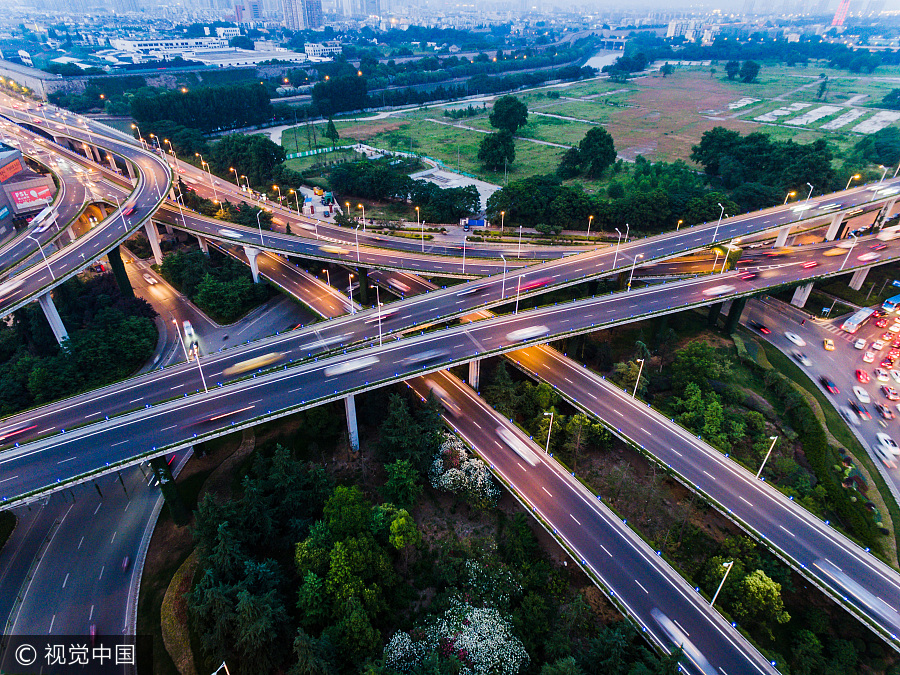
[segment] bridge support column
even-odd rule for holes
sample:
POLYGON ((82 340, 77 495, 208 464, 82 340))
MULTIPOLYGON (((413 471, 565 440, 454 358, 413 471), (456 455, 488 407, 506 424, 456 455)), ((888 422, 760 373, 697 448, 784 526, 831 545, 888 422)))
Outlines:
POLYGON ((158 231, 155 224, 151 219, 148 219, 144 225, 145 232, 150 244, 156 264, 162 264, 162 252, 160 246, 158 231))
POLYGON ((107 153, 106 156, 107 161, 112 171, 117 172, 119 171, 118 167, 114 158, 111 153, 107 153))
POLYGON ((73 243, 77 239, 76 234, 72 225, 71 224, 67 227, 66 232, 67 234, 70 238, 73 243))
POLYGON ((207 240, 203 237, 198 236, 197 238, 200 250, 205 254, 209 256, 209 250, 207 240))
POLYGON ((478 392, 480 384, 480 369, 481 359, 474 359, 468 363, 468 385, 478 392))
POLYGON ((849 287, 854 290, 860 290, 867 276, 868 271, 872 268, 868 267, 856 271, 853 275, 849 284, 849 287))
POLYGON ((743 311, 746 305, 747 300, 746 296, 732 300, 725 324, 725 330, 726 334, 731 335, 737 327, 743 311))
POLYGON ((164 457, 156 457, 150 460, 150 464, 160 485, 160 490, 168 507, 171 516, 176 525, 185 525, 189 520, 190 514, 185 506, 177 487, 169 465, 164 457))
POLYGON ((111 250, 108 255, 109 263, 116 280, 121 293, 126 298, 134 298, 134 291, 124 266, 121 256, 121 250, 119 246, 111 250))
POLYGON ((833 241, 838 234, 843 221, 843 213, 836 213, 833 218, 826 232, 824 239, 826 241, 833 241))
POLYGON ((781 247, 785 246, 786 242, 791 230, 791 226, 789 225, 780 229, 776 237, 775 242, 775 247, 781 247))
POLYGON ((718 324, 718 320, 724 303, 723 302, 719 302, 710 306, 708 314, 707 321, 708 327, 712 328, 716 328, 718 324))
POLYGON ((357 269, 359 276, 359 295, 360 303, 365 306, 369 304, 368 287, 368 268, 358 267, 357 269))
POLYGON ((126 159, 125 163, 129 177, 133 182, 137 177, 132 163, 126 159))
POLYGON ((896 197, 886 203, 882 208, 876 220, 877 224, 878 222, 879 229, 890 216, 893 209, 896 203, 897 199, 896 197))
POLYGON ((790 302, 790 304, 799 308, 803 308, 805 305, 813 288, 813 282, 797 287, 790 302))
POLYGON ((93 145, 89 145, 89 158, 94 159, 92 160, 99 164, 102 164, 102 160, 97 148, 93 145))
POLYGON ((260 250, 249 246, 244 246, 244 251, 251 269, 252 276, 254 283, 259 283, 259 270, 257 260, 260 250))
POLYGON ((352 393, 344 398, 346 415, 348 427, 348 434, 350 446, 353 452, 358 452, 360 448, 355 402, 355 396, 352 393))
POLYGON ((38 297, 38 302, 46 317, 53 333, 60 345, 69 338, 66 329, 56 308, 49 291, 38 297))

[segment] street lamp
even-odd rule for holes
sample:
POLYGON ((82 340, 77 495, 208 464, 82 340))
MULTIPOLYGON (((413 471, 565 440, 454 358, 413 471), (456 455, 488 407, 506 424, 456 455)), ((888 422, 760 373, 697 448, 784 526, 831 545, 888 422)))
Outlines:
POLYGON ((634 257, 631 271, 626 291, 630 291, 632 283, 634 271, 636 264, 637 259, 645 257, 644 254, 639 254, 634 257))
POLYGON ((504 223, 505 211, 501 211, 501 231, 500 233, 502 238, 503 233, 504 225, 504 223))
POLYGON ((590 235, 590 232, 592 221, 594 217, 595 216, 591 215, 590 214, 589 219, 587 231, 587 237, 591 236, 590 235))
POLYGON ((43 259, 46 265, 48 270, 50 273, 53 280, 55 280, 55 277, 41 245, 39 241, 31 235, 26 235, 26 237, 37 243, 43 259))
POLYGON ((298 192, 293 189, 289 189, 289 194, 294 194, 295 198, 295 203, 297 210, 298 217, 300 214, 301 216, 301 209, 300 211, 298 192))
POLYGON ((676 232, 680 229, 680 225, 684 223, 683 219, 680 219, 677 221, 676 232))
POLYGON ((839 270, 842 270, 846 264, 858 240, 858 236, 852 233, 849 235, 855 239, 848 250, 847 254, 840 267, 839 270))
POLYGON ((632 395, 633 398, 635 398, 637 389, 639 385, 640 380, 645 359, 637 359, 636 361, 640 362, 641 364, 632 395))
POLYGON ((845 188, 846 191, 849 187, 851 182, 855 179, 856 179, 860 178, 860 174, 854 174, 849 178, 845 188))
POLYGON ((883 182, 884 179, 888 169, 888 167, 884 166, 886 167, 881 167, 884 169, 883 174, 879 182, 883 182))
POLYGON ((777 436, 773 436, 769 438, 772 442, 759 470, 756 475, 756 478, 759 479, 760 475, 773 449, 778 437, 777 436))
POLYGON ((357 225, 355 229, 356 249, 357 254, 357 258, 358 264, 360 261, 360 257, 359 244, 358 235, 359 225, 357 225))
POLYGON ((501 300, 505 298, 505 284, 506 278, 507 262, 504 255, 501 252, 500 256, 503 261, 504 266, 503 269, 503 273, 501 295, 501 300))
POLYGON ((245 186, 248 193, 251 191, 249 184, 249 180, 246 175, 241 175, 240 177, 244 179, 245 183, 245 186))
POLYGON ((614 262, 612 268, 614 270, 616 266, 619 247, 621 240, 621 233, 619 229, 615 228, 618 234, 617 245, 615 251, 614 262))
POLYGON ((549 449, 550 437, 552 430, 552 428, 554 413, 553 411, 549 412, 545 412, 543 416, 550 416, 550 423, 548 429, 548 433, 545 451, 549 455, 549 449))
POLYGON ((366 223, 365 208, 363 204, 359 203, 357 208, 358 208, 362 209, 363 219, 363 228, 364 234, 366 231, 366 223))
POLYGON ((786 204, 790 197, 795 196, 797 192, 793 191, 789 191, 791 192, 788 192, 785 199, 782 205, 786 205, 786 204))
POLYGON ((713 606, 715 601, 725 582, 729 573, 733 567, 734 561, 721 564, 727 569, 720 584, 710 603, 711 608, 713 606))
POLYGON ((417 227, 421 227, 421 245, 422 251, 424 254, 424 225, 420 221, 420 207, 416 205, 415 209, 417 216, 417 227))
POLYGON ((520 296, 520 290, 522 277, 521 275, 517 277, 517 289, 515 309, 514 314, 518 313, 519 300, 520 296))
POLYGON ((213 188, 215 199, 215 203, 219 203, 217 191, 214 184, 210 169, 209 164, 201 159, 201 167, 205 165, 208 173, 211 186, 213 188))
POLYGON ((521 259, 521 252, 522 230, 522 226, 520 223, 519 228, 519 238, 518 247, 517 258, 521 259))
POLYGON ((378 320, 379 342, 379 346, 383 346, 382 333, 382 327, 381 310, 380 295, 379 290, 381 289, 377 285, 375 286, 376 292, 376 300, 378 320))
POLYGON ((350 301, 351 310, 351 314, 355 314, 355 306, 353 305, 352 290, 352 283, 353 273, 349 274, 349 279, 348 294, 350 301))
POLYGON ((462 273, 465 274, 466 249, 466 245, 467 239, 466 235, 464 235, 463 240, 463 256, 462 269, 462 273))
POLYGON ((279 186, 275 185, 273 185, 273 189, 277 190, 278 191, 279 201, 279 205, 281 205, 282 199, 282 194, 279 186))
POLYGON ((138 125, 133 123, 132 122, 131 127, 131 128, 137 130, 139 141, 141 142, 142 146, 146 148, 146 143, 143 138, 140 130, 138 125))
POLYGON ((628 244, 627 243, 629 234, 630 226, 627 222, 626 225, 626 232, 624 238, 624 243, 628 244))
POLYGON ((713 238, 712 243, 716 241, 718 231, 722 218, 724 214, 724 208, 719 202, 718 204, 721 210, 719 218, 715 229, 713 238))
POLYGON ((234 173, 236 181, 237 186, 242 189, 242 187, 240 184, 239 176, 238 175, 235 168, 234 167, 230 167, 230 171, 234 173))
POLYGON ((259 233, 260 237, 260 242, 262 246, 264 243, 263 234, 261 226, 261 219, 260 219, 262 211, 258 209, 256 214, 258 222, 259 233))

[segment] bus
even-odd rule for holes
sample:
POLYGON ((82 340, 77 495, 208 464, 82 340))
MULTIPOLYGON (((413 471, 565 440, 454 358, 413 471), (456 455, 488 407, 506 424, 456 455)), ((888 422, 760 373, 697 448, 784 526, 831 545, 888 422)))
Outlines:
POLYGON ((859 310, 843 323, 841 329, 846 332, 853 334, 873 316, 875 310, 868 308, 864 308, 859 310))
POLYGON ((896 295, 885 300, 882 306, 885 312, 895 312, 900 306, 900 295, 896 295))

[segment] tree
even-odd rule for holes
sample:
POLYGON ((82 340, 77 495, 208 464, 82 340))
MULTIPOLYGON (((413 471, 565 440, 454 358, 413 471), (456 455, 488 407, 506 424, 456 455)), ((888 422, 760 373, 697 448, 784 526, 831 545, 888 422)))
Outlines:
POLYGON ((822 673, 826 665, 826 660, 823 654, 823 648, 821 643, 814 633, 808 630, 799 630, 794 637, 791 650, 792 657, 791 672, 797 675, 813 675, 817 673, 822 673))
POLYGON ((391 522, 389 540, 390 545, 398 551, 402 551, 410 546, 416 546, 421 540, 421 536, 411 515, 406 510, 401 509, 391 522))
POLYGON ((401 459, 385 466, 385 470, 388 476, 387 480, 382 490, 387 500, 403 509, 409 509, 415 504, 422 493, 423 488, 419 481, 419 474, 409 461, 401 459))
POLYGON ((582 161, 579 149, 576 147, 570 147, 562 156, 557 172, 560 178, 567 179, 577 176, 580 172, 580 168, 582 161))
POLYGON ((498 412, 505 417, 510 418, 514 415, 520 398, 516 385, 509 374, 505 361, 501 360, 494 373, 492 380, 489 385, 485 387, 485 397, 498 412))
POLYGON ((900 89, 892 89, 889 93, 884 96, 880 103, 881 107, 897 110, 900 110, 900 89))
POLYGON ((661 67, 660 71, 664 78, 671 74, 675 73, 675 68, 672 64, 666 63, 661 67))
POLYGON ((738 76, 740 69, 740 63, 735 60, 731 60, 726 63, 725 71, 726 69, 726 74, 729 80, 734 80, 738 76))
POLYGON ((748 83, 754 82, 760 70, 760 65, 754 61, 748 60, 743 63, 740 69, 739 74, 741 81, 748 83))
POLYGON ((790 620, 790 616, 784 609, 781 593, 781 585, 775 582, 761 570, 757 569, 744 577, 740 584, 736 599, 732 605, 732 612, 739 621, 744 621, 749 624, 758 626, 772 638, 772 629, 775 624, 784 624, 790 620))
POLYGON ((255 46, 254 41, 250 37, 243 35, 237 35, 229 41, 229 46, 232 47, 248 50, 254 50, 255 46))
MULTIPOLYGON (((629 394, 634 391, 635 385, 638 381, 638 376, 641 370, 640 364, 635 361, 630 361, 623 363, 616 363, 615 368, 614 378, 629 394)), ((646 391, 646 379, 642 376, 637 388, 637 395, 643 397, 646 391)))
POLYGON ((387 463, 399 460, 406 460, 414 467, 423 467, 431 459, 430 454, 423 452, 421 432, 416 420, 410 411, 406 400, 397 394, 391 394, 389 401, 387 416, 380 429, 379 450, 387 463))
POLYGON ((605 169, 613 164, 616 158, 616 152, 612 136, 602 127, 594 127, 587 132, 579 144, 579 149, 582 167, 586 170, 587 175, 592 178, 598 178, 605 169))
POLYGON ((498 132, 487 135, 481 142, 477 156, 480 162, 487 168, 493 170, 498 170, 505 167, 513 162, 515 158, 515 147, 512 133, 505 129, 498 132))
POLYGON ((340 137, 332 118, 329 116, 327 127, 324 136, 330 139, 332 142, 333 147, 335 146, 337 141, 340 137))
POLYGON ((313 102, 318 110, 324 115, 329 116, 339 112, 362 109, 368 106, 367 83, 366 78, 352 75, 331 78, 323 82, 319 82, 313 87, 312 94, 313 102))
POLYGON ((500 98, 496 101, 490 114, 489 119, 491 126, 500 130, 507 130, 512 136, 523 126, 527 123, 528 112, 527 105, 519 99, 511 95, 507 95, 500 98))

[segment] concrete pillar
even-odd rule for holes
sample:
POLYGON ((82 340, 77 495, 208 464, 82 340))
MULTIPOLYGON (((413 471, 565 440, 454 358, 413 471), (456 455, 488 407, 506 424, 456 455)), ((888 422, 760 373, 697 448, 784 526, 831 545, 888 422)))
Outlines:
POLYGON ((38 301, 43 311, 58 342, 61 344, 69 338, 60 316, 52 300, 50 292, 49 291, 39 296, 38 301))
POLYGON ((162 264, 162 255, 158 232, 156 226, 151 219, 145 221, 144 227, 146 235, 150 243, 156 264, 162 264))
POLYGON ((368 287, 368 268, 360 267, 357 268, 359 281, 359 296, 361 304, 365 306, 369 304, 368 287))
POLYGON ((790 304, 799 308, 803 308, 805 305, 813 288, 813 284, 811 281, 810 283, 797 287, 790 302, 790 304))
POLYGON ((244 246, 244 251, 251 269, 252 276, 254 283, 259 283, 259 270, 257 260, 260 250, 249 246, 244 246))
POLYGON ((164 457, 155 457, 150 460, 150 464, 159 483, 160 489, 173 520, 178 525, 184 525, 190 520, 190 512, 184 504, 169 465, 164 457))
POLYGON ((105 156, 110 167, 114 172, 118 172, 118 167, 112 153, 107 153, 105 156))
POLYGON ((741 315, 745 307, 747 300, 746 296, 732 300, 725 324, 725 330, 726 334, 731 335, 736 328, 740 320, 741 315))
POLYGON ((200 250, 207 255, 209 255, 209 252, 207 240, 203 237, 198 236, 197 238, 199 245, 200 250))
POLYGON ((134 170, 133 164, 129 161, 125 160, 125 164, 127 169, 128 176, 133 182, 137 177, 134 170))
POLYGON ((890 217, 892 211, 896 203, 897 199, 896 197, 886 203, 882 208, 876 220, 880 228, 884 223, 886 219, 890 217))
POLYGON ((834 240, 838 233, 843 220, 843 215, 845 214, 839 212, 834 215, 825 235, 824 240, 826 241, 830 241, 834 240))
POLYGON ((350 446, 353 452, 358 452, 360 448, 355 402, 355 396, 352 393, 344 398, 346 415, 348 427, 348 434, 350 446))
POLYGON ((718 302, 710 306, 708 315, 707 320, 708 327, 712 328, 716 328, 718 324, 718 319, 720 315, 724 302, 718 302))
POLYGON ((864 282, 871 267, 867 267, 856 271, 853 275, 849 284, 849 287, 854 290, 860 290, 864 282))
POLYGON ((74 242, 77 238, 73 227, 70 223, 66 229, 66 232, 72 241, 74 242))
POLYGON ((89 157, 98 164, 103 163, 96 147, 92 145, 89 145, 89 157))
POLYGON ((468 373, 468 385, 478 392, 480 384, 480 365, 481 359, 474 359, 467 364, 469 368, 468 373))
POLYGON ((777 236, 775 240, 775 247, 780 247, 785 246, 788 237, 790 233, 791 228, 790 224, 780 229, 777 236))
POLYGON ((164 222, 163 224, 164 224, 167 234, 171 235, 175 234, 174 233, 173 225, 168 222, 164 222))

